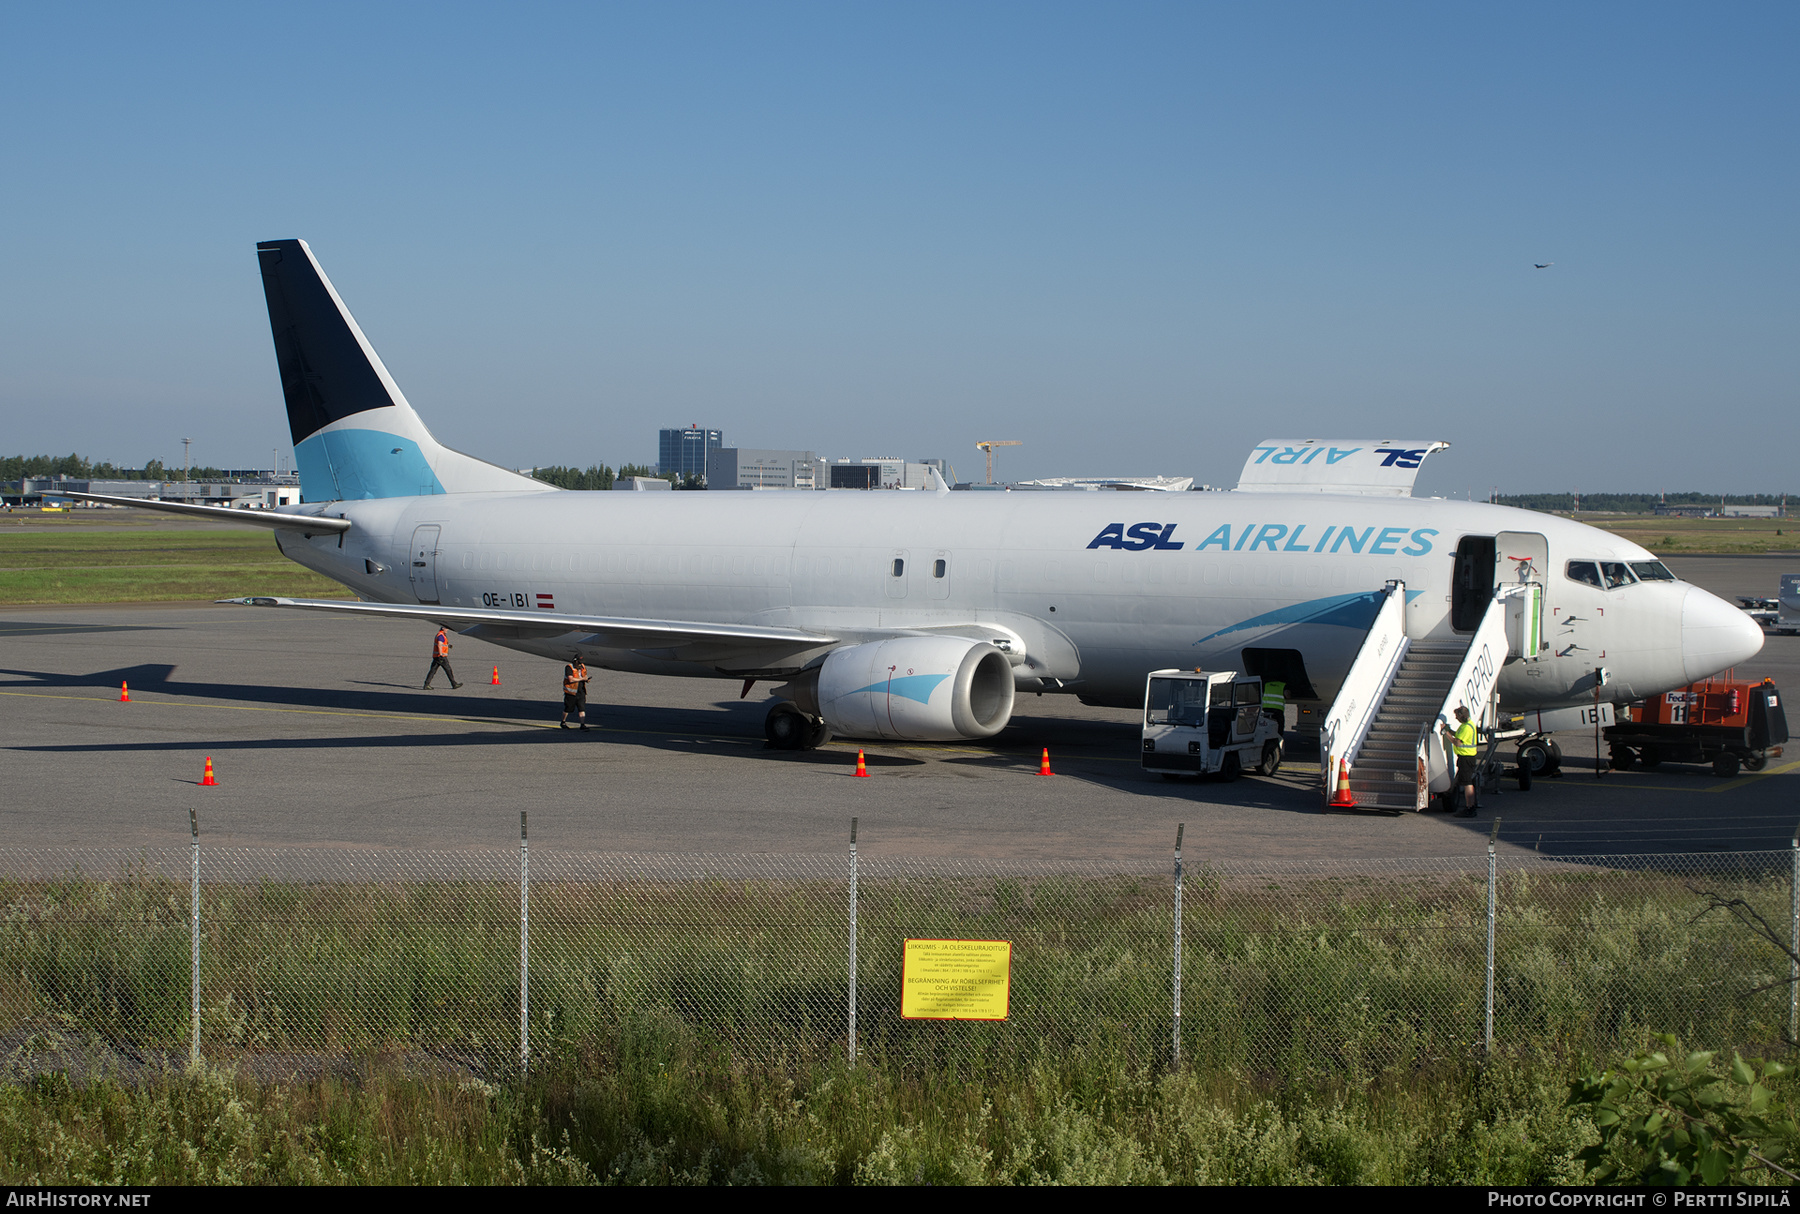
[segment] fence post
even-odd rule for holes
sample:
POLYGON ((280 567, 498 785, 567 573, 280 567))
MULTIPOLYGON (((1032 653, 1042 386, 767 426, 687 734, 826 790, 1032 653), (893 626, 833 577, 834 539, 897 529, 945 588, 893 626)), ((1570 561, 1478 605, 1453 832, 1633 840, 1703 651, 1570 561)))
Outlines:
POLYGON ((856 840, 858 819, 853 816, 850 831, 848 898, 849 920, 848 958, 847 1047, 849 1064, 854 1064, 857 1054, 857 959, 858 861, 856 840))
POLYGON ((1494 820, 1487 846, 1487 915, 1485 1025, 1484 1039, 1486 1052, 1491 1054, 1494 1040, 1496 911, 1497 868, 1496 859, 1496 842, 1501 819, 1497 816, 1494 820))
POLYGON ((1792 844, 1792 867, 1790 883, 1791 901, 1790 972, 1789 1042, 1800 1040, 1800 828, 1797 828, 1792 844))
POLYGON ((1172 982, 1173 1020, 1172 1065, 1179 1068, 1181 1056, 1182 976, 1183 897, 1183 871, 1182 846, 1185 824, 1179 822, 1174 855, 1173 954, 1172 982))
POLYGON ((191 1031, 190 1066, 198 1066, 200 1062, 200 857, 196 810, 190 807, 191 848, 190 977, 191 1005, 191 1031))
POLYGON ((529 864, 526 811, 521 810, 520 875, 520 894, 521 900, 520 923, 520 1066, 522 1076, 527 1072, 529 1060, 529 864))

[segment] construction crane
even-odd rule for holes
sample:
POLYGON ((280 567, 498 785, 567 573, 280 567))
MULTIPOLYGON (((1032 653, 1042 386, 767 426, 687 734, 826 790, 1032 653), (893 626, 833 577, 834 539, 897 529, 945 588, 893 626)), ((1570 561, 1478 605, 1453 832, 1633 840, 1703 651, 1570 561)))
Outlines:
POLYGON ((986 458, 986 484, 993 484, 993 447, 1022 445, 1022 440, 987 440, 976 443, 977 448, 985 452, 986 458))

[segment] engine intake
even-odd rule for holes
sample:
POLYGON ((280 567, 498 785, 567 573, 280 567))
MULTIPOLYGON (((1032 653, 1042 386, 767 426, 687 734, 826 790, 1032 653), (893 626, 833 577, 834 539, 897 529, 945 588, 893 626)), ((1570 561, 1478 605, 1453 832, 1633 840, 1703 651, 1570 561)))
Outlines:
POLYGON ((999 733, 1009 721, 1015 699, 1012 667, 1005 654, 992 644, 956 637, 903 637, 834 650, 826 657, 817 682, 818 707, 831 732, 837 736, 917 741, 944 741, 986 738, 999 733))

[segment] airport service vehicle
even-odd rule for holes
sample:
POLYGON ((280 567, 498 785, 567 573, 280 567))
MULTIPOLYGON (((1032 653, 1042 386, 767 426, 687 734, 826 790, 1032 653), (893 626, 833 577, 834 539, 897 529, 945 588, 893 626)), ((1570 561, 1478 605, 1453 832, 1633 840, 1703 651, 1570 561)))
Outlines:
POLYGON ((1762 770, 1770 757, 1780 757, 1789 735, 1779 692, 1770 679, 1760 681, 1708 680, 1649 698, 1631 709, 1631 720, 1604 729, 1612 768, 1626 770, 1638 765, 1653 769, 1665 761, 1711 763, 1715 774, 1727 778, 1737 775, 1741 766, 1754 772, 1762 770))
POLYGON ((1781 578, 1778 595, 1774 597, 1739 595, 1738 599, 1747 614, 1767 630, 1783 635, 1793 635, 1800 632, 1800 574, 1783 574, 1781 578))
MULTIPOLYGON (((1457 706, 1552 710, 1589 703, 1601 664, 1613 672, 1606 697, 1625 703, 1701 680, 1758 652, 1762 631, 1737 608, 1678 580, 1643 548, 1573 521, 1501 506, 1411 497, 1421 461, 1447 444, 1423 439, 1272 439, 1255 446, 1232 493, 1079 492, 823 491, 624 493, 565 492, 444 446, 427 430, 303 241, 264 241, 257 252, 304 504, 254 511, 132 501, 128 504, 267 527, 286 556, 349 587, 355 602, 247 595, 246 605, 420 621, 560 662, 579 652, 590 667, 774 685, 775 702, 764 729, 773 746, 812 746, 829 736, 905 740, 982 739, 1006 728, 1018 694, 1071 694, 1090 704, 1138 709, 1148 672, 1165 668, 1235 670, 1286 683, 1289 701, 1331 705, 1320 726, 1322 768, 1352 765, 1360 802, 1422 808, 1427 790, 1443 791, 1453 768, 1429 727, 1457 706)), ((495 404, 523 416, 525 402, 495 404)))
POLYGON ((1282 762, 1282 744, 1279 726, 1262 710, 1262 679, 1234 671, 1213 672, 1167 669, 1150 672, 1146 684, 1142 738, 1142 764, 1145 770, 1173 778, 1185 775, 1210 774, 1225 782, 1235 780, 1244 769, 1253 769, 1263 775, 1274 775, 1282 762))

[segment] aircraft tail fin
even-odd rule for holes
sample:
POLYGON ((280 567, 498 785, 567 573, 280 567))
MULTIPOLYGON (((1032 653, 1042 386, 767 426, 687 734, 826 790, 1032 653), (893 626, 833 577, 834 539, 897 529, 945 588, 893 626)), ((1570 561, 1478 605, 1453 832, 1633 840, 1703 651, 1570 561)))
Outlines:
POLYGON ((257 251, 303 496, 306 501, 350 500, 459 492, 552 490, 551 486, 438 444, 404 396, 303 240, 260 241, 257 251))

